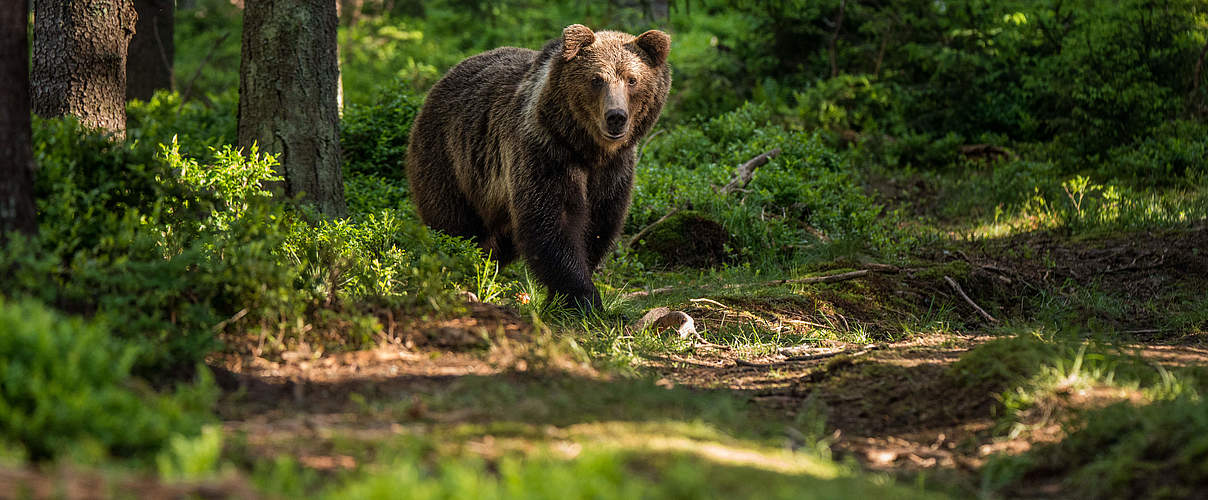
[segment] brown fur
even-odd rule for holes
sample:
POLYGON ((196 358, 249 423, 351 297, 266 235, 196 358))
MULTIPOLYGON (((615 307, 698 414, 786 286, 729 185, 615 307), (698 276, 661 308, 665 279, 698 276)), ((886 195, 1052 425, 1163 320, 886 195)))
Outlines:
POLYGON ((636 37, 612 31, 593 32, 583 25, 571 25, 540 51, 509 47, 500 48, 465 59, 434 86, 412 128, 406 168, 414 201, 425 224, 450 234, 472 238, 504 265, 520 254, 543 284, 583 308, 600 307, 600 297, 590 276, 619 233, 629 206, 635 159, 635 146, 657 121, 672 81, 666 59, 671 39, 664 33, 652 30, 636 37))

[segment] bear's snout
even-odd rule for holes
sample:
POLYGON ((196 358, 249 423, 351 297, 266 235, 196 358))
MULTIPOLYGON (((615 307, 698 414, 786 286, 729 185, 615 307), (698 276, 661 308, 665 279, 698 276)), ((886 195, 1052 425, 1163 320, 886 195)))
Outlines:
POLYGON ((608 110, 605 114, 606 132, 610 139, 618 139, 625 134, 628 118, 628 114, 626 110, 617 108, 608 110))

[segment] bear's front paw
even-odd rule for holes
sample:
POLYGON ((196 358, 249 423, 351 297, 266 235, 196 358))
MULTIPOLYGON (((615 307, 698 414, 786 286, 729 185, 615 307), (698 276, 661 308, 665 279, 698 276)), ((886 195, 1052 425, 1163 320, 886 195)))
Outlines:
POLYGON ((597 289, 593 285, 590 289, 578 294, 574 294, 570 296, 570 304, 581 312, 585 314, 592 312, 603 312, 603 307, 601 297, 597 289))

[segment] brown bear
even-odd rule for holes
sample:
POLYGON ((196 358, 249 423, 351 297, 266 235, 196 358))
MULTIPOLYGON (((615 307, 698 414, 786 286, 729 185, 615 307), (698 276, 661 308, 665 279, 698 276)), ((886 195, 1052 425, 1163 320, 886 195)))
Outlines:
POLYGON ((619 234, 629 206, 635 165, 635 146, 650 131, 660 114, 672 81, 667 60, 671 38, 657 29, 636 36, 612 31, 597 32, 578 24, 565 27, 561 37, 549 41, 540 52, 508 46, 470 57, 451 69, 430 91, 411 131, 406 168, 414 201, 425 224, 448 234, 471 238, 504 266, 519 254, 543 284, 581 309, 600 308, 601 298, 590 277, 619 234))

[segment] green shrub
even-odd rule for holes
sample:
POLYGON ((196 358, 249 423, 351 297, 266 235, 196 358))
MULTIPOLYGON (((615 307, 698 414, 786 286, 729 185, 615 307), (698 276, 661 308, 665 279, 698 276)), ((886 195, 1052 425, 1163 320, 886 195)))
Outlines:
POLYGON ((213 148, 217 145, 236 143, 236 117, 238 94, 232 89, 214 96, 207 104, 194 100, 184 102, 180 93, 161 91, 157 92, 149 102, 133 101, 127 104, 127 142, 134 143, 136 148, 145 148, 150 151, 157 151, 161 144, 179 144, 182 154, 194 158, 209 159, 213 148))
POLYGON ((1097 171, 1101 176, 1127 181, 1144 186, 1169 186, 1208 172, 1208 124, 1186 120, 1177 120, 1164 123, 1139 136, 1136 144, 1116 147, 1102 157, 1103 162, 1097 171))
POLYGON ((36 155, 39 167, 36 185, 40 235, 36 239, 13 242, 0 257, 0 287, 8 296, 29 296, 67 312, 104 317, 117 337, 148 346, 140 351, 134 367, 140 373, 172 367, 191 367, 218 346, 214 329, 241 310, 252 312, 246 320, 300 313, 310 297, 294 289, 297 273, 275 254, 286 236, 283 208, 270 203, 256 185, 272 172, 269 158, 246 158, 228 149, 216 154, 215 161, 203 166, 182 157, 174 145, 159 159, 140 147, 129 147, 78 127, 73 120, 38 121, 35 128, 36 155))
POLYGON ((405 159, 411 125, 421 106, 422 99, 415 96, 405 83, 397 82, 391 86, 378 91, 373 104, 348 106, 341 121, 341 144, 346 172, 350 174, 368 174, 390 179, 405 179, 405 159))
POLYGON ((817 240, 815 235, 819 230, 830 238, 864 242, 877 247, 873 240, 880 230, 878 219, 881 208, 864 195, 841 157, 826 146, 818 135, 784 128, 770 123, 771 112, 764 106, 749 104, 737 110, 706 121, 678 126, 652 141, 644 152, 637 170, 631 215, 627 223, 627 232, 636 232, 675 208, 697 210, 723 225, 731 234, 733 250, 744 260, 780 260, 799 253, 804 246, 817 240), (719 189, 731 180, 738 165, 774 148, 781 148, 781 154, 757 170, 752 181, 742 193, 722 194, 719 189))
POLYGON ((375 213, 366 213, 342 220, 319 220, 315 224, 297 220, 282 248, 283 255, 301 271, 301 288, 313 290, 320 295, 332 294, 348 303, 364 302, 394 306, 403 305, 416 306, 449 297, 449 292, 473 277, 475 263, 481 260, 476 246, 464 240, 433 232, 412 216, 397 210, 385 209, 375 213))
POLYGON ((137 357, 136 348, 113 339, 105 324, 64 317, 32 301, 9 302, 0 298, 0 438, 23 447, 31 459, 42 460, 69 454, 78 458, 131 457, 148 458, 177 434, 196 434, 205 420, 216 393, 207 377, 196 384, 181 386, 172 394, 160 395, 130 378, 130 371, 137 357))

